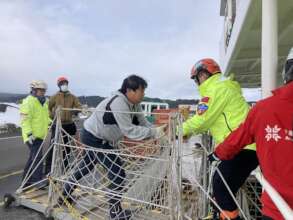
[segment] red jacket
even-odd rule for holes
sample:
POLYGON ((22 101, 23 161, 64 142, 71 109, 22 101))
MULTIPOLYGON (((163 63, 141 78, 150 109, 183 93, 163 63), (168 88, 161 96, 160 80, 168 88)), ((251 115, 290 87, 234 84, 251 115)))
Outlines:
MULTIPOLYGON (((257 154, 259 161, 260 167, 264 176, 267 180, 281 195, 291 208, 293 208, 293 82, 290 83, 273 91, 273 96, 258 102, 250 111, 245 121, 241 124, 239 128, 229 135, 225 141, 216 147, 215 154, 222 160, 227 160, 232 158, 243 148, 247 145, 256 142, 257 154)), ((284 219, 279 212, 270 198, 268 194, 265 191, 262 196, 263 210, 263 214, 274 219, 284 219)))

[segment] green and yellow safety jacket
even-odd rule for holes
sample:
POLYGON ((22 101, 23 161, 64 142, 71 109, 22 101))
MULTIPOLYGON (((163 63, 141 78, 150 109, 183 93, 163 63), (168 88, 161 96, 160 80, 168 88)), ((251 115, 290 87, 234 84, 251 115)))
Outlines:
MULTIPOLYGON (((221 74, 217 74, 210 77, 199 86, 199 91, 202 98, 197 107, 197 111, 195 115, 183 123, 183 135, 188 136, 205 132, 209 130, 215 141, 216 145, 220 143, 245 120, 249 110, 249 106, 242 95, 240 86, 237 82, 225 77, 221 74)), ((255 150, 255 143, 244 148, 255 150)))
POLYGON ((50 123, 50 121, 48 109, 48 101, 47 101, 42 105, 39 100, 35 97, 31 95, 29 95, 23 100, 21 106, 20 104, 21 124, 23 140, 24 142, 28 142, 28 137, 31 133, 35 138, 43 139, 45 138, 48 132, 48 127, 50 123))

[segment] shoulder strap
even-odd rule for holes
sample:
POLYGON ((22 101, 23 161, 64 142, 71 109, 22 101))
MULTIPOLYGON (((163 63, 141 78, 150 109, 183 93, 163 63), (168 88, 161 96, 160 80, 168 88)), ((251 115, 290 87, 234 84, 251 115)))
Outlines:
POLYGON ((116 96, 112 97, 112 99, 107 103, 106 108, 107 111, 111 111, 111 110, 110 106, 114 100, 118 97, 118 95, 114 95, 116 96))
POLYGON ((113 112, 108 112, 111 111, 112 111, 110 106, 113 101, 119 96, 117 95, 115 95, 115 96, 111 98, 111 100, 107 103, 106 107, 106 111, 108 111, 104 113, 103 118, 103 123, 106 124, 111 125, 115 124, 118 125, 118 124, 114 116, 113 112))

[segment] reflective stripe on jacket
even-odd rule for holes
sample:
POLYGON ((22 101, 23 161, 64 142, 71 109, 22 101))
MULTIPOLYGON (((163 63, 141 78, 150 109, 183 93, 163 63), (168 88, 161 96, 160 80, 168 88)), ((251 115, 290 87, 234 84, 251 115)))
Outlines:
POLYGON ((31 134, 35 137, 37 138, 44 139, 48 132, 48 126, 50 122, 50 120, 48 110, 48 101, 47 101, 42 105, 36 97, 29 95, 29 96, 25 98, 20 106, 21 122, 22 134, 24 142, 28 142, 28 135, 31 134))
MULTIPOLYGON (((200 95, 203 97, 198 105, 197 114, 183 123, 183 135, 187 136, 189 135, 202 133, 209 130, 215 140, 216 144, 220 143, 234 130, 245 120, 249 110, 249 106, 242 95, 240 86, 237 82, 225 77, 221 76, 221 74, 217 74, 204 81, 199 87, 200 95)), ((251 144, 245 148, 255 150, 255 144, 251 144)))

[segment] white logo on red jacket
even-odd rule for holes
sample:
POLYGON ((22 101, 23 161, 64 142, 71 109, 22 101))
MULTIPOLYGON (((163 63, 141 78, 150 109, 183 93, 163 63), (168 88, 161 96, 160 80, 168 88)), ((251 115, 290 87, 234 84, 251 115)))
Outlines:
POLYGON ((279 126, 275 125, 274 127, 270 127, 268 124, 266 128, 265 127, 266 135, 265 137, 267 141, 270 141, 272 139, 276 141, 277 143, 279 140, 280 138, 281 140, 281 136, 279 136, 279 131, 282 129, 277 127, 279 126))

